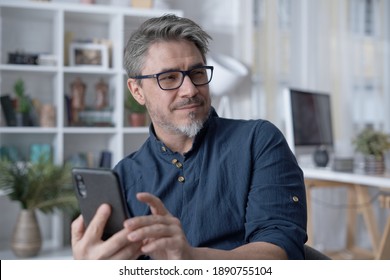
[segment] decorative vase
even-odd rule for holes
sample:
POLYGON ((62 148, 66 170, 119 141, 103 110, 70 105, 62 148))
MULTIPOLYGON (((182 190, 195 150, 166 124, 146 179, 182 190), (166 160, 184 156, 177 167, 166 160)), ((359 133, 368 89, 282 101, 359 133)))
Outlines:
POLYGON ((21 209, 15 226, 12 238, 12 243, 11 247, 15 255, 22 258, 26 258, 34 256, 38 254, 41 249, 42 242, 40 228, 36 216, 35 210, 25 209, 21 209))
POLYGON ((365 173, 370 174, 383 174, 385 170, 385 166, 384 157, 377 157, 369 155, 364 157, 364 169, 365 173))
POLYGON ((329 161, 329 155, 325 146, 319 146, 315 151, 313 155, 314 163, 315 161, 316 166, 321 167, 326 167, 329 161))
POLYGON ((43 127, 55 127, 56 125, 56 111, 54 105, 50 104, 42 104, 41 108, 40 117, 40 126, 43 127))

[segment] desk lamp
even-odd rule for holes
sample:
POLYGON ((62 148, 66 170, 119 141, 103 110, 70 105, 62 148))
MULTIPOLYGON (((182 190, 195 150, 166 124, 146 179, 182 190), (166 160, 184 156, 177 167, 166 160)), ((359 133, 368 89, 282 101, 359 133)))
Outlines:
POLYGON ((207 65, 214 66, 213 78, 210 84, 210 94, 216 96, 220 96, 218 108, 216 108, 218 114, 222 117, 232 117, 229 94, 233 93, 239 85, 249 73, 248 68, 244 64, 237 60, 232 57, 220 54, 212 53, 207 58, 207 65))

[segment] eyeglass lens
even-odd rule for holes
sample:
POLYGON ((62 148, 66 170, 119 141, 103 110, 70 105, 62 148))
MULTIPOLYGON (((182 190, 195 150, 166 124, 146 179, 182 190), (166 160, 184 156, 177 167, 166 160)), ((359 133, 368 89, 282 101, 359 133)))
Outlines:
MULTIPOLYGON (((174 89, 180 87, 184 79, 184 73, 177 71, 171 71, 173 72, 168 72, 160 74, 158 77, 158 82, 161 88, 164 89, 174 89)), ((195 68, 188 73, 188 75, 194 85, 198 86, 207 84, 208 83, 211 76, 211 69, 201 68, 195 68)))

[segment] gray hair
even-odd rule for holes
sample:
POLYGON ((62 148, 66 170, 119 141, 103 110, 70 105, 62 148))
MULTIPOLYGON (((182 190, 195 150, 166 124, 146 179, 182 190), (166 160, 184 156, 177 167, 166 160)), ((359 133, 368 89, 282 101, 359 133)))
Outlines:
POLYGON ((190 19, 184 18, 172 14, 168 14, 160 17, 152 18, 146 21, 132 34, 127 43, 124 56, 124 67, 126 70, 128 77, 133 77, 141 74, 141 72, 145 57, 150 46, 157 41, 172 41, 184 39, 194 43, 201 53, 204 62, 206 62, 206 55, 208 51, 208 43, 211 38, 201 27, 190 19))

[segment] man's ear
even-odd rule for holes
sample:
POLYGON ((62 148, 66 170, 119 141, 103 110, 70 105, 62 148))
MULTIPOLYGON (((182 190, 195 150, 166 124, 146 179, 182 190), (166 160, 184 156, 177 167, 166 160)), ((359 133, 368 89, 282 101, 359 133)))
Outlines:
POLYGON ((145 105, 145 101, 142 89, 136 79, 129 78, 127 81, 127 86, 130 92, 130 94, 132 94, 135 100, 142 105, 145 105))

